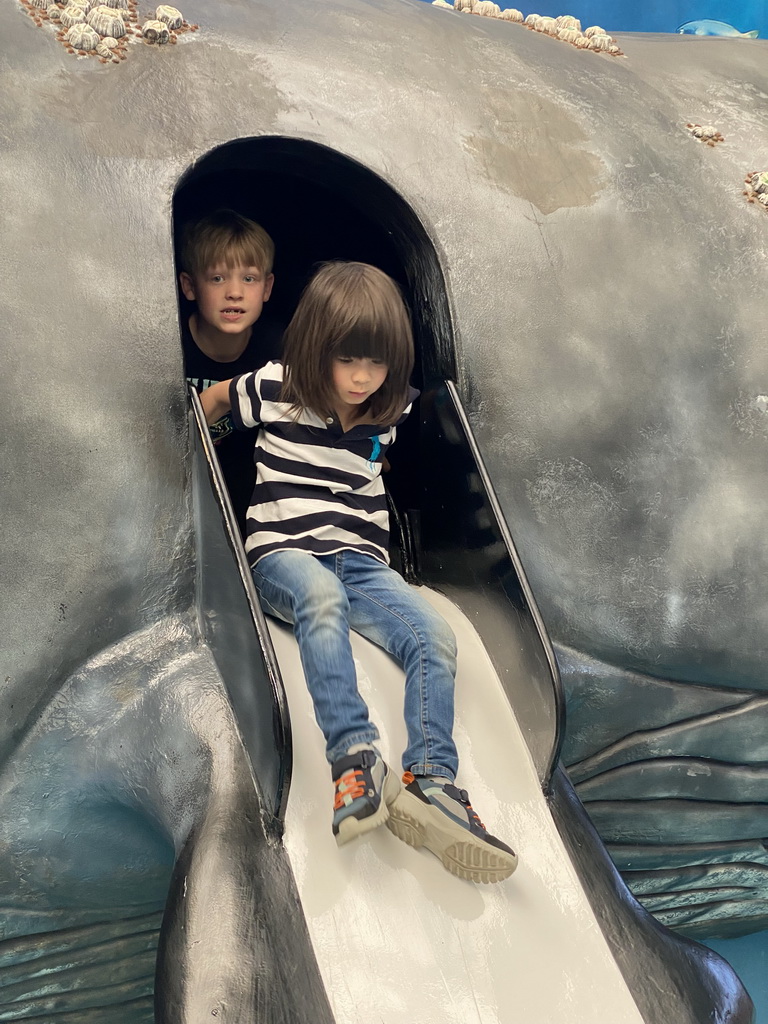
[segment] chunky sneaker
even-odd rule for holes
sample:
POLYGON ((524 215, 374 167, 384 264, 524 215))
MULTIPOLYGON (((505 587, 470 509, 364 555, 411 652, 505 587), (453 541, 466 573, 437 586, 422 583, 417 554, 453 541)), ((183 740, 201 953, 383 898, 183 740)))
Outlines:
POLYGON ((370 749, 362 749, 338 759, 332 766, 332 776, 335 788, 334 812, 332 829, 337 843, 340 846, 384 823, 389 815, 389 806, 401 790, 400 780, 377 753, 370 749))
POLYGON ((424 846, 440 858, 445 868, 459 877, 476 882, 489 883, 500 881, 510 876, 517 866, 517 857, 512 849, 495 837, 489 834, 470 804, 467 792, 448 782, 442 783, 406 772, 403 777, 404 788, 390 807, 388 827, 398 838, 417 849, 424 846))

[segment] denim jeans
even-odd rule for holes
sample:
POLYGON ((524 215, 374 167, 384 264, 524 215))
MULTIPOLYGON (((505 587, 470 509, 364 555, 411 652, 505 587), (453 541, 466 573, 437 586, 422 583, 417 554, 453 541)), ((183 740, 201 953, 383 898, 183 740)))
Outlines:
POLYGON ((439 614, 393 570, 370 555, 348 550, 326 556, 316 556, 300 551, 282 551, 263 556, 251 570, 265 611, 293 625, 307 682, 313 701, 316 719, 325 736, 327 760, 332 763, 356 743, 375 745, 380 733, 370 719, 367 705, 359 693, 349 633, 350 627, 390 653, 403 667, 406 673, 404 710, 408 744, 402 759, 403 768, 417 774, 432 774, 454 780, 459 761, 452 737, 457 643, 449 626, 439 614))

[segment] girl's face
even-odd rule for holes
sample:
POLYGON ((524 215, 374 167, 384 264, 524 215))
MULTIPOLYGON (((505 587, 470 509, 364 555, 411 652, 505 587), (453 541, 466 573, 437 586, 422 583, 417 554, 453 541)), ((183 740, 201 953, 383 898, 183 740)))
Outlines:
POLYGON ((379 359, 338 356, 333 359, 332 367, 334 391, 338 403, 336 411, 339 413, 352 411, 360 406, 380 388, 387 378, 388 367, 379 359))

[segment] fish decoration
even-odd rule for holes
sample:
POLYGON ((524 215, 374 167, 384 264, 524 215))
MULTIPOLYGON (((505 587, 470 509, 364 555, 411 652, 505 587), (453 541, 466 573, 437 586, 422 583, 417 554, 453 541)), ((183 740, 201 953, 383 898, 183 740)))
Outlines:
POLYGON ((676 29, 679 34, 687 34, 703 36, 758 38, 758 29, 743 33, 727 23, 715 20, 703 19, 685 23, 676 29))

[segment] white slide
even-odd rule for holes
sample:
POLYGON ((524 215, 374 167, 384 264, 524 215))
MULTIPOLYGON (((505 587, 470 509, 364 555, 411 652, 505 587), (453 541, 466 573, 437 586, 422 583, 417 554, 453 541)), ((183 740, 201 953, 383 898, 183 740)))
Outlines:
MULTIPOLYGON (((499 679, 472 624, 453 603, 433 590, 419 589, 453 627, 459 645, 455 737, 461 759, 457 784, 469 791, 471 802, 490 831, 517 851, 520 866, 508 880, 490 886, 467 882, 448 873, 434 855, 402 844, 385 826, 339 849, 331 832, 333 790, 321 732, 317 726, 291 629, 270 620, 270 629, 288 697, 293 735, 294 766, 285 824, 285 841, 318 963, 337 1024, 596 1024, 643 1024, 643 1020, 615 962, 550 815, 532 760, 499 679)), ((386 653, 353 633, 353 645, 361 691, 380 730, 382 752, 397 773, 406 739, 402 713, 403 672, 386 653)))

